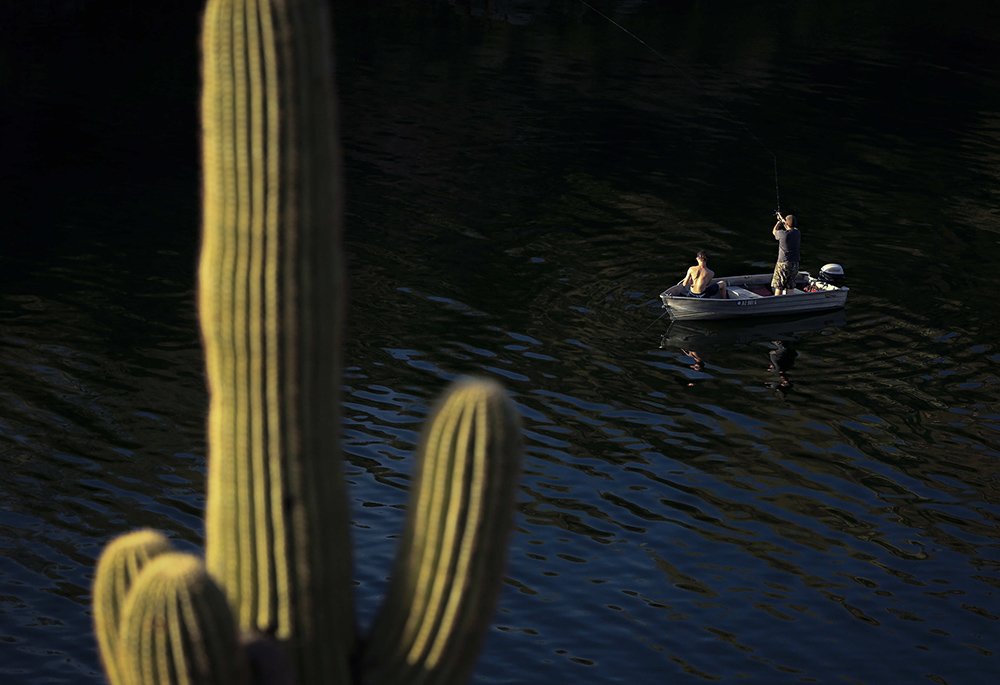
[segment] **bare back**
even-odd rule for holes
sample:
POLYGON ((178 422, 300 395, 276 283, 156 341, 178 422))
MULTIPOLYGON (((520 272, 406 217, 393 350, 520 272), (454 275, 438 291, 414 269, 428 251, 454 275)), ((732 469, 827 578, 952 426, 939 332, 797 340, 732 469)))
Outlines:
POLYGON ((714 276, 714 272, 706 267, 699 264, 689 268, 682 285, 689 286, 692 292, 697 293, 701 293, 705 291, 714 276))

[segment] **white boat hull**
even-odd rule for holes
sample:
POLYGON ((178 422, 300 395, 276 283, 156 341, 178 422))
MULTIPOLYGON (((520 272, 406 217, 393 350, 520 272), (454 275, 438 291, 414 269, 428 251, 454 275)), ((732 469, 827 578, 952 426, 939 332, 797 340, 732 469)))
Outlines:
POLYGON ((808 272, 799 272, 796 281, 796 290, 791 294, 779 296, 760 294, 766 289, 768 293, 772 274, 756 274, 720 278, 727 283, 727 299, 711 298, 695 298, 687 295, 688 288, 678 284, 662 292, 660 298, 672 320, 700 320, 742 318, 799 314, 844 308, 850 288, 846 287, 823 286, 812 279, 808 272))

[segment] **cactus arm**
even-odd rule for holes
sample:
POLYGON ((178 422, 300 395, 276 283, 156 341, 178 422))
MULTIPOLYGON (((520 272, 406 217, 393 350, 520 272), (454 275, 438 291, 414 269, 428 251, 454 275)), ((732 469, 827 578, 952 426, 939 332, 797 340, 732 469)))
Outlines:
POLYGON ((241 682, 247 675, 247 665, 226 596, 209 575, 201 559, 189 554, 170 552, 159 556, 145 568, 129 594, 122 616, 120 653, 119 658, 125 682, 134 685, 229 685, 241 682))
POLYGON ((157 556, 174 550, 167 537, 156 531, 145 529, 125 534, 110 542, 100 556, 96 569, 94 587, 94 608, 95 630, 103 663, 111 685, 123 685, 123 681, 117 658, 120 632, 120 621, 129 592, 143 568, 157 556))
POLYGON ((462 683, 467 679, 490 621, 502 580, 507 539, 511 525, 521 446, 519 420, 510 400, 496 382, 468 379, 453 386, 435 412, 422 438, 419 469, 410 503, 410 513, 386 601, 375 622, 365 656, 365 681, 370 684, 423 683, 462 683))
POLYGON ((207 565, 232 599, 241 629, 292 643, 292 660, 302 683, 348 681, 355 642, 346 491, 338 442, 344 275, 340 251, 340 178, 333 90, 332 43, 327 6, 319 0, 208 0, 203 29, 204 72, 202 101, 204 192, 202 256, 199 266, 199 302, 210 397, 208 429, 209 483, 206 511, 207 565))

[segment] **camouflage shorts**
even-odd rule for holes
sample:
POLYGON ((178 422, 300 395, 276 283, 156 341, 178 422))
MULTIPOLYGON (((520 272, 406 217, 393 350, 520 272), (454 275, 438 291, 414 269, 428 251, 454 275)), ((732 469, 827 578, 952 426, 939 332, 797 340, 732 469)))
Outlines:
POLYGON ((774 272, 771 285, 772 289, 793 290, 795 281, 799 268, 799 262, 777 262, 774 272))

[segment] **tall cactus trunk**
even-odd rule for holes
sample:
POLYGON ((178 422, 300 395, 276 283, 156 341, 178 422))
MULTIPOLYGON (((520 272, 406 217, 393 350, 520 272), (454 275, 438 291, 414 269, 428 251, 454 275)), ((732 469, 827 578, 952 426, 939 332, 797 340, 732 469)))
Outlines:
POLYGON ((203 241, 199 271, 199 303, 210 393, 208 432, 207 566, 228 593, 241 629, 287 641, 300 682, 350 682, 350 656, 355 648, 347 503, 338 438, 344 270, 340 253, 341 209, 331 30, 326 4, 318 0, 208 0, 203 31, 203 241))

